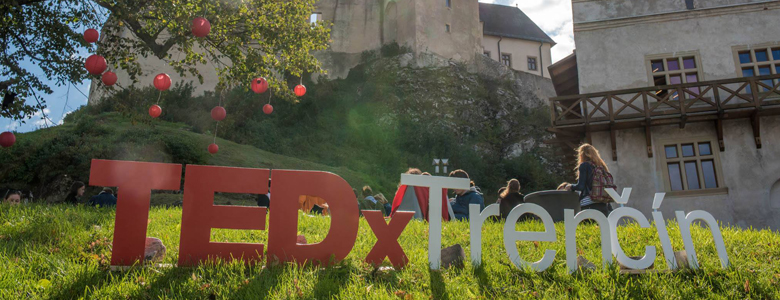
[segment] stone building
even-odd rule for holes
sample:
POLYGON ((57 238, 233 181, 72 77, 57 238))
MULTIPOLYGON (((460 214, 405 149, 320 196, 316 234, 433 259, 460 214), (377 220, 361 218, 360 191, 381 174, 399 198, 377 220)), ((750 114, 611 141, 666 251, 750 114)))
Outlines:
POLYGON ((545 33, 526 15, 519 8, 485 3, 479 3, 479 16, 483 25, 482 40, 483 54, 515 70, 526 72, 545 77, 551 78, 544 69, 552 64, 551 49, 556 43, 545 33))
POLYGON ((633 187, 629 205, 650 215, 654 193, 667 193, 661 209, 667 218, 673 218, 673 211, 707 210, 723 223, 737 226, 780 229, 780 57, 780 32, 774 30, 780 23, 780 1, 746 0, 654 0, 642 1, 620 0, 572 0, 576 52, 548 68, 559 97, 550 99, 554 140, 548 141, 570 149, 584 140, 599 148, 619 187, 633 187))
MULTIPOLYGON (((344 78, 354 66, 358 64, 364 52, 378 49, 387 44, 396 43, 411 50, 417 66, 426 66, 451 60, 462 62, 472 62, 476 55, 487 55, 513 69, 547 77, 542 67, 551 65, 550 48, 556 44, 518 8, 491 4, 480 3, 476 0, 319 0, 311 17, 311 21, 325 21, 332 24, 330 49, 314 54, 319 59, 330 78, 344 78)), ((163 72, 170 74, 177 74, 167 63, 150 56, 139 61, 144 74, 150 78, 156 74, 163 72)), ((206 64, 197 67, 204 79, 204 84, 196 84, 194 93, 199 94, 216 87, 217 75, 212 65, 206 64)), ((91 88, 90 103, 102 96, 100 80, 94 80, 91 88)), ((116 69, 119 84, 126 87, 130 80, 125 72, 116 69)), ((196 81, 196 78, 171 78, 175 81, 196 81)), ((131 35, 126 29, 122 34, 131 35)), ((141 81, 146 85, 151 80, 141 81)))

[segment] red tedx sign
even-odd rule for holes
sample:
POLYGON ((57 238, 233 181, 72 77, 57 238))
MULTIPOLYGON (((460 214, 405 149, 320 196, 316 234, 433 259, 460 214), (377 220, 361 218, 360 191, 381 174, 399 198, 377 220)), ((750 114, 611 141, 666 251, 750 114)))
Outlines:
MULTIPOLYGON (((248 263, 262 263, 264 245, 253 243, 219 243, 210 241, 211 228, 254 230, 265 230, 265 217, 269 214, 267 261, 294 261, 300 263, 310 262, 326 264, 344 259, 353 248, 358 234, 359 214, 356 199, 349 184, 339 176, 328 172, 287 170, 274 170, 271 188, 274 198, 274 210, 271 214, 263 207, 222 206, 213 204, 214 192, 267 194, 270 170, 245 168, 187 165, 185 177, 178 265, 191 266, 210 259, 220 258, 224 260, 238 259, 248 263), (331 225, 328 234, 322 242, 314 244, 300 244, 296 243, 298 216, 298 199, 301 194, 322 197, 329 205, 331 225)), ((111 265, 128 266, 143 261, 145 239, 152 190, 180 190, 182 165, 175 164, 151 163, 103 160, 92 160, 90 186, 118 186, 118 196, 111 265)), ((362 211, 378 239, 365 261, 378 266, 387 256, 395 267, 403 267, 409 262, 397 240, 414 213, 400 213, 387 225, 378 211, 362 211)))

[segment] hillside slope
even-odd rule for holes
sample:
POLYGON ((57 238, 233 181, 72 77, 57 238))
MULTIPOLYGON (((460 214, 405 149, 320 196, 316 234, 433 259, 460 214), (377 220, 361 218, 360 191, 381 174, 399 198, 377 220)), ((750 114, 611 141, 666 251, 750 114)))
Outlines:
MULTIPOLYGON (((63 194, 73 180, 88 182, 91 159, 105 159, 243 167, 279 169, 319 170, 337 173, 355 187, 373 183, 369 176, 343 168, 337 168, 273 153, 222 139, 216 139, 221 149, 215 156, 207 153, 207 146, 213 142, 213 135, 192 132, 188 125, 148 119, 140 122, 118 113, 101 113, 93 116, 85 109, 68 116, 64 125, 17 135, 17 142, 12 148, 0 149, 0 184, 17 189, 32 189, 34 194, 56 202, 63 194)), ((92 187, 88 195, 97 192, 92 187)))
MULTIPOLYGON (((539 96, 537 81, 516 77, 469 72, 469 66, 445 62, 443 66, 420 68, 410 62, 411 55, 385 49, 380 53, 366 53, 363 62, 351 70, 347 79, 329 80, 321 79, 317 84, 304 79, 308 92, 295 103, 287 102, 269 96, 268 92, 258 95, 241 85, 229 91, 192 96, 192 86, 176 86, 162 94, 163 120, 188 124, 194 132, 214 133, 215 125, 208 112, 220 103, 227 109, 227 118, 219 124, 219 136, 229 140, 279 154, 315 162, 334 167, 344 167, 371 177, 375 191, 391 194, 396 189, 399 174, 413 166, 434 173, 433 158, 449 158, 449 169, 465 169, 480 188, 491 196, 511 178, 518 178, 522 184, 524 193, 554 188, 565 179, 563 174, 573 175, 569 167, 563 167, 559 159, 549 148, 540 146, 548 135, 544 129, 549 126, 549 110, 539 96), (270 102, 275 109, 271 115, 262 114, 262 106, 270 102)), ((97 104, 86 108, 91 113, 122 112, 140 121, 148 119, 146 110, 161 94, 151 87, 143 90, 123 90, 97 104)))

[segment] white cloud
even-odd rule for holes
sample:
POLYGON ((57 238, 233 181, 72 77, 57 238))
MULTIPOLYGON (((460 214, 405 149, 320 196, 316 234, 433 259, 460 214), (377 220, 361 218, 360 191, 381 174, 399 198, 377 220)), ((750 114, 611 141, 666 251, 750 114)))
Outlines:
POLYGON ((551 50, 552 60, 554 62, 571 54, 574 48, 572 12, 571 0, 480 0, 480 2, 500 4, 510 6, 517 6, 557 43, 551 50))
POLYGON ((47 117, 50 115, 50 111, 47 107, 42 111, 37 111, 29 118, 32 119, 38 119, 33 122, 33 125, 40 127, 45 125, 50 122, 44 118, 43 113, 45 113, 47 117))
POLYGON ((4 127, 5 131, 15 131, 19 124, 17 121, 12 121, 12 122, 4 127))
POLYGON ((65 112, 61 117, 61 118, 57 123, 56 125, 62 125, 64 122, 64 118, 68 115, 74 112, 74 110, 72 110, 65 112))

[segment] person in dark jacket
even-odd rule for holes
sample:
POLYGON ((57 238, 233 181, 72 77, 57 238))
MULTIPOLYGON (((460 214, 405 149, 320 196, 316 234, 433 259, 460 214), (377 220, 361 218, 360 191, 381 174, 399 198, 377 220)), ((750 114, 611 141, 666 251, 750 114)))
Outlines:
POLYGON ((84 195, 85 189, 85 185, 83 182, 77 181, 72 184, 72 185, 69 192, 66 197, 64 201, 65 203, 74 204, 79 204, 80 202, 80 198, 84 195))
POLYGON ((104 187, 102 191, 98 195, 94 196, 88 201, 91 206, 98 206, 102 207, 111 206, 116 206, 117 200, 112 189, 108 187, 104 187))
POLYGON ((266 207, 269 211, 270 209, 270 191, 271 181, 270 178, 268 182, 269 188, 269 192, 266 194, 262 194, 258 195, 257 201, 257 205, 260 207, 266 207))
MULTIPOLYGON (((451 203, 452 209, 456 219, 461 220, 469 220, 469 204, 479 204, 480 208, 480 213, 485 207, 484 200, 481 194, 474 190, 467 189, 465 190, 454 190, 456 197, 451 203)), ((467 173, 463 170, 458 169, 450 173, 448 177, 453 177, 470 179, 467 173)))
POLYGON ((577 191, 580 192, 580 202, 582 210, 591 209, 597 210, 608 216, 612 209, 611 205, 607 203, 601 203, 593 202, 590 197, 590 193, 593 187, 594 173, 596 167, 602 167, 605 171, 609 172, 608 168, 600 156, 598 150, 590 144, 582 144, 578 149, 577 183, 568 185, 567 190, 577 191))
POLYGON ((506 219, 511 210, 517 206, 524 203, 524 195, 519 192, 521 187, 520 182, 516 179, 511 179, 507 184, 507 186, 500 189, 499 192, 499 198, 497 202, 499 205, 501 219, 506 219))

